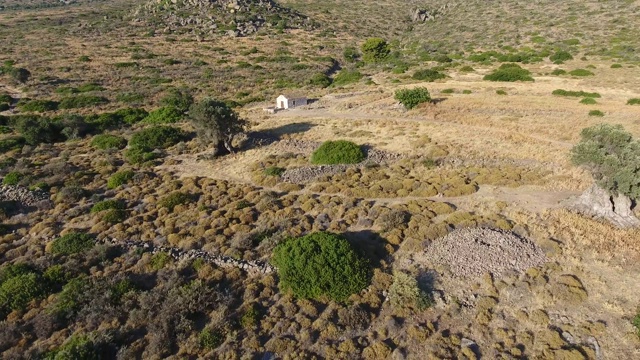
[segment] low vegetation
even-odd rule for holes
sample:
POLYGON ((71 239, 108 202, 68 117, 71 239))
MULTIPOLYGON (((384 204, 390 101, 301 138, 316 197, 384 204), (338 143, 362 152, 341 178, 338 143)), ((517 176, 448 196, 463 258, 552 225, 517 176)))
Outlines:
POLYGON ((338 140, 334 141, 328 141, 323 143, 318 149, 314 151, 311 157, 311 163, 319 165, 340 164, 354 164, 359 163, 365 159, 365 154, 360 146, 352 142, 343 140, 338 140))
POLYGON ((90 235, 83 233, 78 233, 72 232, 58 238, 51 243, 51 247, 50 249, 53 254, 62 255, 70 255, 78 253, 89 249, 94 246, 94 239, 90 235))
POLYGON ((484 76, 484 80, 500 82, 530 81, 534 81, 530 71, 516 64, 503 64, 496 70, 490 74, 484 76))
POLYGON ((407 109, 412 109, 420 104, 430 102, 431 98, 429 91, 425 88, 419 88, 409 89, 400 89, 395 92, 395 99, 399 101, 407 109))
POLYGON ((594 98, 600 98, 601 96, 600 94, 595 92, 575 91, 570 91, 561 89, 557 89, 552 92, 553 95, 562 96, 573 97, 594 98))

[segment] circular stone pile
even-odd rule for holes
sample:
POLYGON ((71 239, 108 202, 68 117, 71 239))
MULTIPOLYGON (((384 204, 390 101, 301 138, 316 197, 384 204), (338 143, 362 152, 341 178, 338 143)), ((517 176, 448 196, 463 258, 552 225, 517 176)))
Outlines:
POLYGON ((435 241, 426 249, 424 254, 434 265, 447 266, 451 271, 453 276, 466 278, 477 277, 489 272, 495 275, 500 275, 508 271, 514 270, 518 272, 523 272, 529 268, 538 266, 546 262, 546 257, 543 251, 529 240, 523 239, 509 232, 484 228, 465 228, 458 229, 435 241))

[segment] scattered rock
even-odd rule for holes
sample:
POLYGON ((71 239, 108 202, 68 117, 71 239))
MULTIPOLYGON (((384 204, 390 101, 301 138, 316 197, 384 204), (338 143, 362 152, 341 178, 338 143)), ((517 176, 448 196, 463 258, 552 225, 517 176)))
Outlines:
POLYGON ((32 191, 20 186, 5 185, 5 186, 0 187, 0 201, 14 201, 19 203, 23 206, 37 206, 44 202, 49 202, 49 194, 46 192, 38 190, 32 191))

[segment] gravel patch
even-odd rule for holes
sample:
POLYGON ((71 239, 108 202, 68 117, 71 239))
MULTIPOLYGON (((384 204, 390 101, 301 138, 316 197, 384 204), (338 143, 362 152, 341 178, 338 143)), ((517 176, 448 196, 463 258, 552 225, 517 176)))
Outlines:
POLYGON ((483 228, 465 228, 456 230, 433 242, 425 251, 424 256, 435 265, 447 266, 455 277, 469 278, 478 277, 489 272, 498 276, 508 271, 523 272, 529 268, 539 266, 547 261, 544 252, 531 241, 521 238, 510 232, 483 228))
POLYGON ((31 191, 26 188, 18 186, 6 185, 1 187, 0 188, 0 201, 14 201, 19 203, 24 206, 34 206, 49 200, 49 193, 42 191, 31 191))

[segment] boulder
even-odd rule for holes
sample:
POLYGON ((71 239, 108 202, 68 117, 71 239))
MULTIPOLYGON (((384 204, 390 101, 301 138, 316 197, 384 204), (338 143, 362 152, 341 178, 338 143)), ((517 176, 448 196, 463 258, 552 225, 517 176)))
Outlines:
POLYGON ((634 203, 630 198, 622 194, 612 195, 609 192, 594 184, 573 202, 569 207, 575 211, 584 215, 606 220, 620 228, 625 228, 640 227, 640 219, 637 218, 632 211, 634 203))

